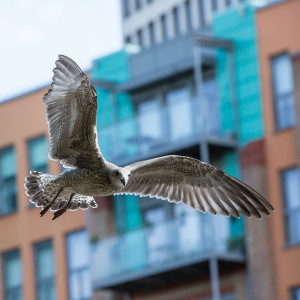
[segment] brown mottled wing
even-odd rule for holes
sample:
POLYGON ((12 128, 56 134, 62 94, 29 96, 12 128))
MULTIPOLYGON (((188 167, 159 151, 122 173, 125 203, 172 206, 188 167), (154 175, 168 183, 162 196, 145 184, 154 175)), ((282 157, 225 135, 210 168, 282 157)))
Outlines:
POLYGON ((131 173, 130 178, 127 184, 121 192, 123 194, 131 194, 154 197, 168 200, 171 202, 181 202, 189 206, 202 212, 208 212, 214 214, 220 213, 227 216, 231 215, 237 217, 241 214, 248 216, 261 217, 260 212, 269 216, 269 210, 273 210, 273 206, 257 192, 247 185, 233 177, 210 165, 193 158, 172 155, 157 158, 135 163, 123 168, 131 173))
POLYGON ((97 95, 95 90, 85 75, 74 61, 65 56, 59 54, 59 59, 56 63, 56 67, 53 71, 54 74, 51 88, 44 97, 43 100, 46 105, 46 113, 50 137, 49 152, 49 157, 54 160, 59 160, 67 167, 83 167, 97 161, 98 157, 102 157, 98 143, 96 124, 97 110, 97 95))

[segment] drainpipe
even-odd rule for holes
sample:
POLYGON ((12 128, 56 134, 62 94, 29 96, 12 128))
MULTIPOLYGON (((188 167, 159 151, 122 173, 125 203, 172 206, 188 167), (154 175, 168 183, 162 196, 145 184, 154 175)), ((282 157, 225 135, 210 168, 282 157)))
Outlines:
POLYGON ((216 257, 214 256, 212 256, 209 260, 210 278, 212 293, 212 300, 221 300, 220 295, 219 275, 218 266, 218 261, 216 257))

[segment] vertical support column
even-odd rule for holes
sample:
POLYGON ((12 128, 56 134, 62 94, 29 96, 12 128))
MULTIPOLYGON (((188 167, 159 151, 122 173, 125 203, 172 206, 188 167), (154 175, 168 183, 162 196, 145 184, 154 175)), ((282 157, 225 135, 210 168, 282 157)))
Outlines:
POLYGON ((239 136, 239 122, 238 103, 237 95, 236 80, 235 72, 234 55, 234 50, 233 45, 232 47, 228 47, 227 51, 229 58, 229 67, 230 79, 231 95, 231 99, 232 109, 233 115, 234 129, 237 135, 237 139, 239 136))
POLYGON ((218 263, 217 258, 214 256, 212 256, 209 261, 210 277, 211 286, 212 290, 212 300, 220 300, 220 291, 219 280, 218 263))
POLYGON ((206 115, 207 111, 206 107, 206 103, 203 92, 203 76, 202 71, 201 50, 201 46, 196 44, 195 43, 193 50, 194 73, 195 86, 196 96, 199 100, 200 105, 201 123, 202 127, 201 129, 200 146, 201 160, 207 163, 209 163, 210 158, 209 157, 209 152, 206 134, 206 115))

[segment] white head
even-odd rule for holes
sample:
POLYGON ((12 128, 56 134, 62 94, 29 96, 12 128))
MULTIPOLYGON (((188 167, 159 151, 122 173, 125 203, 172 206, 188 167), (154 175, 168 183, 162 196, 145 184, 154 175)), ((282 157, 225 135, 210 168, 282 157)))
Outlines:
POLYGON ((128 181, 130 176, 130 172, 126 172, 124 169, 120 168, 116 168, 112 170, 110 174, 111 182, 117 186, 122 187, 122 188, 126 185, 128 181))

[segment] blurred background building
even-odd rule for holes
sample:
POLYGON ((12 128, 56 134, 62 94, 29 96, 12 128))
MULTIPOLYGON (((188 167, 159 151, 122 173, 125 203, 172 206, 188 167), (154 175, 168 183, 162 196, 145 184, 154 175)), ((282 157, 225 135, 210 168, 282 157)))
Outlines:
POLYGON ((2 276, 0 295, 4 299, 123 299, 200 300, 267 299, 300 300, 300 192, 299 183, 300 131, 296 121, 300 111, 296 84, 300 81, 300 40, 298 36, 300 5, 298 0, 283 1, 191 0, 122 0, 122 12, 124 49, 95 60, 88 76, 98 92, 98 129, 100 146, 106 159, 120 165, 161 155, 175 154, 191 156, 212 164, 249 184, 267 197, 276 209, 271 218, 253 219, 240 219, 202 214, 183 205, 177 205, 161 200, 131 196, 97 197, 99 208, 67 214, 53 223, 48 215, 41 220, 37 210, 30 205, 23 189, 24 178, 30 170, 59 173, 62 167, 47 158, 47 129, 42 98, 48 87, 5 102, 0 104, 1 139, 0 144, 0 244, 2 276))

